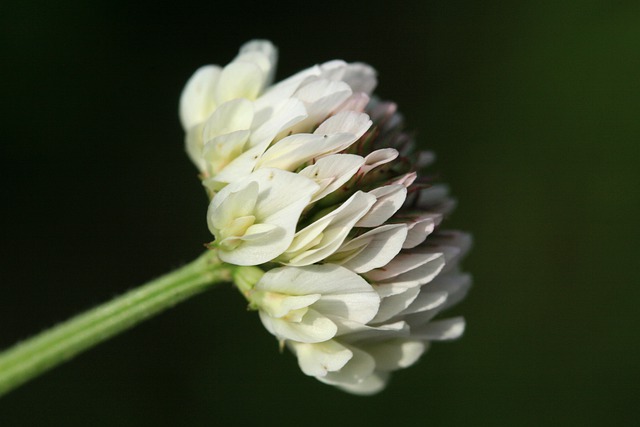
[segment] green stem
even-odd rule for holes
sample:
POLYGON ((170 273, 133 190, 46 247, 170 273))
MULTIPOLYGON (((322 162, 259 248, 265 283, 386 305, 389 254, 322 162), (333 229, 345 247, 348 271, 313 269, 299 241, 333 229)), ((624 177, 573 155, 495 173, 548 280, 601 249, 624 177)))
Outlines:
POLYGON ((151 281, 116 298, 68 320, 18 344, 0 353, 0 396, 82 352, 164 310, 219 283, 231 281, 232 266, 225 264, 218 259, 214 250, 210 250, 188 264, 163 276, 151 281))

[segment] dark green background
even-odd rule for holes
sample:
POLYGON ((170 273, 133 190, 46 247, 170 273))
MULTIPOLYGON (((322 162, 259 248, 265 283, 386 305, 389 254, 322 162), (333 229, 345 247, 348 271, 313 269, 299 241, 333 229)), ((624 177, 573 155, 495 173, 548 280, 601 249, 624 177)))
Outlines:
POLYGON ((473 232, 475 245, 464 266, 475 277, 472 293, 453 313, 465 315, 469 326, 463 340, 434 346, 418 365, 396 374, 385 393, 367 398, 349 396, 302 375, 290 354, 279 355, 275 341, 232 288, 220 288, 185 303, 32 382, 0 400, 0 426, 117 426, 308 425, 541 426, 638 425, 640 344, 636 314, 640 300, 638 269, 640 154, 640 3, 636 1, 436 1, 297 4, 206 2, 165 7, 154 1, 59 1, 3 1, 0 6, 1 99, 0 186, 3 210, 0 268, 0 344, 1 348, 193 259, 210 238, 205 221, 206 199, 183 149, 183 135, 177 117, 177 99, 186 80, 202 63, 228 63, 241 43, 255 37, 271 38, 281 49, 278 79, 318 62, 336 58, 369 62, 379 70, 379 95, 397 101, 422 144, 438 153, 436 168, 460 202, 448 226, 473 232))

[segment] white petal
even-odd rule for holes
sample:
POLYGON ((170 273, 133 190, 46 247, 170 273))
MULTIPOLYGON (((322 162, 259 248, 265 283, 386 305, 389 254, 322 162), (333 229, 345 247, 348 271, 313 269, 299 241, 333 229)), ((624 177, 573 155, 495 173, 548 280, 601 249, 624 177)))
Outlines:
POLYGON ((297 174, 275 169, 263 169, 253 173, 248 179, 257 181, 260 185, 260 192, 256 206, 256 217, 261 220, 288 228, 291 227, 295 229, 300 214, 318 187, 312 180, 297 174))
POLYGON ((347 347, 352 351, 353 356, 340 371, 328 372, 326 376, 322 377, 318 377, 319 380, 326 383, 336 385, 355 385, 362 382, 374 372, 375 366, 375 362, 372 356, 365 352, 355 347, 347 347))
POLYGON ((291 132, 296 133, 309 131, 326 118, 340 106, 352 93, 350 88, 345 82, 336 82, 324 79, 312 78, 307 82, 304 82, 294 95, 296 97, 304 102, 308 113, 308 117, 293 127, 291 132))
POLYGON ((213 175, 217 174, 221 171, 232 161, 242 153, 250 135, 250 130, 240 130, 217 136, 207 142, 202 150, 202 157, 204 158, 207 172, 213 175))
POLYGON ((234 186, 229 186, 215 197, 211 200, 208 210, 207 217, 209 228, 213 235, 217 235, 219 231, 229 227, 232 222, 237 218, 252 215, 257 201, 259 189, 259 184, 254 181, 247 181, 234 186))
POLYGON ((356 140, 353 135, 346 133, 330 135, 319 135, 302 133, 292 135, 282 139, 269 148, 261 157, 256 164, 256 168, 262 168, 269 167, 292 171, 296 169, 301 165, 317 157, 338 152, 343 150, 356 140))
POLYGON ((402 292, 382 298, 380 304, 379 310, 374 318, 371 322, 373 324, 384 322, 392 318, 407 308, 416 298, 420 292, 420 288, 416 286, 417 287, 407 288, 402 292))
POLYGON ((356 173, 363 163, 365 159, 360 156, 349 154, 335 154, 321 158, 311 165, 303 169, 299 174, 314 180, 320 187, 318 191, 312 198, 311 202, 314 202, 333 192, 349 180, 356 173))
POLYGON ((454 318, 446 319, 430 322, 419 327, 413 328, 412 326, 412 337, 425 340, 451 340, 459 338, 463 334, 465 327, 465 320, 461 317, 456 317, 454 318))
POLYGON ((253 59, 261 68, 267 76, 265 85, 269 85, 273 80, 277 61, 278 53, 276 48, 269 40, 253 40, 246 43, 240 48, 238 56, 246 60, 250 59, 249 54, 253 54, 253 59))
POLYGON ((364 346, 364 349, 375 358, 376 365, 376 369, 383 371, 394 371, 399 369, 406 368, 414 364, 426 350, 428 347, 428 343, 417 340, 410 340, 403 338, 396 338, 379 342, 375 342, 371 345, 364 346))
POLYGON ((191 127, 186 131, 185 140, 185 148, 188 155, 200 172, 204 172, 206 169, 206 163, 203 157, 203 144, 202 134, 204 122, 191 127))
POLYGON ((404 315, 423 312, 423 311, 432 310, 443 306, 447 300, 448 293, 443 291, 431 291, 431 284, 427 287, 422 287, 419 295, 405 310, 400 313, 400 315, 404 315))
MULTIPOLYGON (((412 219, 407 223, 408 227, 408 235, 403 245, 403 249, 408 249, 413 248, 424 242, 428 235, 432 233, 436 226, 435 215, 423 215, 412 219)), ((439 219, 442 216, 437 215, 439 219)))
POLYGON ((272 317, 262 311, 259 311, 260 319, 267 330, 279 339, 287 339, 307 343, 312 343, 325 341, 334 337, 338 327, 330 320, 326 317, 311 309, 309 309, 303 317, 301 321, 296 323, 281 319, 272 317))
POLYGON ((442 253, 422 252, 413 252, 402 253, 397 256, 387 265, 382 268, 369 272, 365 276, 369 279, 378 282, 391 279, 407 272, 414 270, 423 265, 443 257, 442 253))
POLYGON ((313 309, 328 317, 338 324, 343 319, 355 322, 366 323, 374 317, 378 309, 379 299, 376 293, 370 285, 358 275, 342 267, 328 264, 295 268, 291 267, 276 268, 267 272, 255 286, 255 290, 290 295, 298 295, 319 294, 323 296, 311 305, 313 309))
POLYGON ((439 253, 438 256, 414 269, 386 280, 377 283, 383 284, 388 283, 410 287, 418 285, 423 285, 430 282, 432 280, 442 271, 445 266, 445 258, 439 253))
POLYGON ((472 239, 469 234, 457 231, 449 230, 441 230, 436 234, 432 235, 425 243, 424 247, 430 251, 444 252, 447 263, 447 267, 445 269, 446 272, 455 267, 462 257, 464 257, 471 247, 472 243, 472 239))
POLYGON ((453 272, 446 274, 441 274, 437 277, 425 288, 425 292, 434 293, 446 293, 447 297, 446 301, 441 308, 443 310, 456 304, 461 300, 462 300, 469 290, 472 282, 470 275, 453 272))
POLYGON ((415 172, 409 172, 397 178, 390 182, 390 184, 403 185, 406 187, 408 187, 414 183, 417 178, 417 173, 415 172))
POLYGON ((328 372, 340 370, 353 356, 353 353, 347 348, 333 340, 323 342, 310 344, 294 342, 289 341, 288 344, 296 354, 300 368, 306 375, 320 377, 325 376, 328 372))
POLYGON ((257 126, 253 132, 250 139, 252 147, 263 144, 264 142, 271 143, 279 134, 307 117, 306 110, 302 102, 294 98, 289 98, 262 110, 257 113, 253 124, 257 126))
POLYGON ((181 94, 179 112, 181 123, 185 131, 200 123, 204 122, 208 116, 212 113, 216 106, 214 98, 214 93, 220 76, 221 70, 220 66, 208 65, 200 68, 196 71, 188 81, 181 94))
POLYGON ((228 164, 216 175, 204 180, 202 184, 215 192, 226 186, 227 184, 239 181, 248 177, 252 172, 260 156, 264 151, 268 145, 268 140, 266 143, 249 149, 234 159, 228 164))
POLYGON ((245 98, 249 100, 255 100, 263 88, 266 81, 267 75, 256 63, 247 61, 234 61, 223 68, 215 91, 216 103, 221 104, 232 99, 241 98, 245 98))
POLYGON ((376 71, 369 65, 362 63, 352 63, 347 65, 343 78, 344 81, 351 87, 354 92, 363 92, 367 94, 371 94, 377 85, 376 71))
POLYGON ((319 75, 323 78, 328 79, 334 81, 342 81, 346 70, 347 64, 344 60, 330 60, 320 65, 321 74, 319 75))
POLYGON ((389 372, 380 372, 376 371, 357 384, 342 384, 336 385, 342 390, 353 394, 366 396, 367 395, 372 395, 378 393, 384 389, 389 380, 389 372))
POLYGON ((317 302, 313 304, 313 308, 334 321, 343 332, 347 328, 340 328, 343 320, 364 324, 372 320, 378 311, 380 300, 375 291, 369 285, 369 290, 365 292, 342 293, 338 295, 325 295, 317 302))
POLYGON ((206 120, 203 131, 203 140, 205 143, 218 136, 240 130, 248 130, 251 126, 253 118, 253 104, 245 99, 234 99, 218 106, 214 113, 206 120))
POLYGON ((407 190, 405 186, 401 185, 389 185, 374 189, 368 193, 376 196, 377 200, 373 207, 367 213, 356 225, 359 227, 375 227, 381 225, 391 217, 403 204, 407 194, 407 190))
POLYGON ((265 273, 256 285, 256 290, 293 295, 320 294, 324 295, 374 292, 370 285, 358 275, 340 266, 329 264, 322 265, 313 265, 302 267, 280 267, 272 269, 265 273))
POLYGON ((335 81, 323 78, 309 78, 301 85, 293 95, 307 104, 313 105, 314 103, 323 102, 330 98, 334 103, 336 98, 342 98, 334 105, 336 106, 345 100, 353 92, 345 82, 335 81))
POLYGON ((321 71, 318 66, 313 66, 283 80, 268 88, 256 101, 255 105, 257 111, 276 104, 288 98, 292 97, 295 92, 306 79, 310 77, 319 75, 321 71))
POLYGON ((354 141, 360 138, 371 126, 372 122, 367 114, 351 111, 343 111, 332 116, 323 122, 314 132, 314 134, 321 135, 329 135, 342 133, 346 133, 354 135, 354 141))
POLYGON ((358 191, 338 208, 296 233, 292 246, 293 248, 300 247, 300 241, 309 242, 309 236, 319 236, 319 241, 313 240, 313 246, 305 246, 301 249, 294 250, 289 249, 285 252, 284 257, 289 265, 307 265, 316 263, 331 255, 342 243, 354 225, 367 211, 376 200, 369 194, 358 191))
POLYGON ((209 211, 210 220, 214 229, 221 230, 237 218, 252 214, 255 218, 255 226, 249 230, 257 233, 268 232, 259 238, 245 239, 233 250, 221 248, 219 254, 223 261, 239 265, 256 265, 272 260, 283 252, 291 244, 300 214, 317 188, 317 184, 305 177, 276 169, 263 169, 252 174, 246 178, 228 185, 219 192, 212 200, 209 211), (234 194, 248 187, 255 188, 256 183, 258 187, 257 199, 250 209, 242 205, 243 200, 249 200, 249 193, 234 194), (267 224, 268 230, 256 225, 267 224))
POLYGON ((400 251, 407 234, 407 227, 403 224, 394 224, 390 225, 385 225, 376 228, 343 244, 329 260, 340 259, 342 253, 348 254, 353 251, 355 253, 351 256, 337 263, 357 273, 364 273, 376 268, 382 267, 390 262, 400 251))
POLYGON ((372 152, 365 157, 365 163, 360 172, 360 173, 364 175, 373 169, 377 167, 390 162, 397 158, 399 154, 397 150, 392 148, 385 148, 383 149, 379 149, 372 152))
POLYGON ((381 298, 385 298, 404 293, 409 289, 416 288, 420 286, 415 282, 409 283, 397 283, 391 282, 387 283, 385 282, 383 283, 376 283, 375 288, 378 294, 381 298))
POLYGON ((367 94, 360 92, 354 93, 348 98, 338 107, 336 108, 335 113, 338 113, 342 111, 348 111, 363 112, 370 100, 369 96, 367 94))
POLYGON ((271 292, 261 292, 256 290, 251 295, 251 300, 259 306, 259 308, 271 317, 277 318, 281 318, 293 311, 308 307, 315 302, 319 300, 322 296, 321 294, 314 294, 294 296, 271 292))
POLYGON ((376 326, 366 325, 355 332, 340 336, 340 341, 348 345, 360 346, 363 342, 376 341, 401 337, 409 337, 410 333, 410 328, 408 323, 404 321, 395 321, 397 322, 387 323, 376 326))

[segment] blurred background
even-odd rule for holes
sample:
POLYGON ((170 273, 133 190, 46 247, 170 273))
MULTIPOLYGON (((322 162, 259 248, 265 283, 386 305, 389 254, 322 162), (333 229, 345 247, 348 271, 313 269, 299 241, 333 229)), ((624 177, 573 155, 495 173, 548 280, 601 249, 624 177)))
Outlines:
POLYGON ((232 287, 221 287, 190 300, 33 381, 0 400, 0 426, 201 426, 264 423, 311 425, 540 426, 637 425, 640 369, 638 250, 639 220, 640 3, 636 1, 402 1, 380 1, 306 4, 203 2, 161 7, 159 2, 11 0, 0 3, 1 100, 0 187, 3 208, 0 253, 0 348, 8 345, 193 259, 211 238, 204 221, 207 202, 193 167, 183 151, 183 133, 177 118, 178 97, 187 79, 201 64, 230 62, 242 43, 255 37, 271 39, 280 49, 278 80, 313 64, 336 58, 370 63, 379 71, 379 96, 396 101, 423 145, 439 155, 435 168, 460 202, 447 227, 471 231, 475 244, 463 267, 474 275, 473 291, 452 313, 466 316, 468 327, 462 340, 434 345, 416 366, 396 373, 386 392, 369 398, 350 396, 302 375, 292 354, 278 354, 276 343, 232 287))

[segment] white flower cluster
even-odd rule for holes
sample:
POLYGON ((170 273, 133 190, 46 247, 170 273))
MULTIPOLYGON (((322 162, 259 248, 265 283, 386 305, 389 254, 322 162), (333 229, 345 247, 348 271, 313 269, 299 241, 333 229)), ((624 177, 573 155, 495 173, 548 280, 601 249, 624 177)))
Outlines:
POLYGON ((454 207, 446 188, 419 174, 432 160, 430 153, 417 151, 411 138, 402 131, 402 121, 393 104, 369 99, 376 84, 376 72, 366 64, 332 61, 310 68, 272 85, 277 51, 268 41, 253 41, 243 45, 237 57, 225 67, 207 66, 198 69, 188 82, 180 99, 180 118, 186 133, 187 152, 198 168, 211 200, 207 214, 208 226, 215 238, 211 245, 223 261, 239 266, 237 271, 260 268, 255 278, 241 287, 252 308, 257 309, 264 327, 297 356, 300 368, 306 374, 355 394, 373 394, 383 389, 392 371, 414 364, 432 341, 458 338, 464 330, 463 318, 432 321, 435 315, 463 298, 470 285, 470 277, 460 272, 458 262, 471 244, 467 234, 439 230, 440 221, 454 207))

